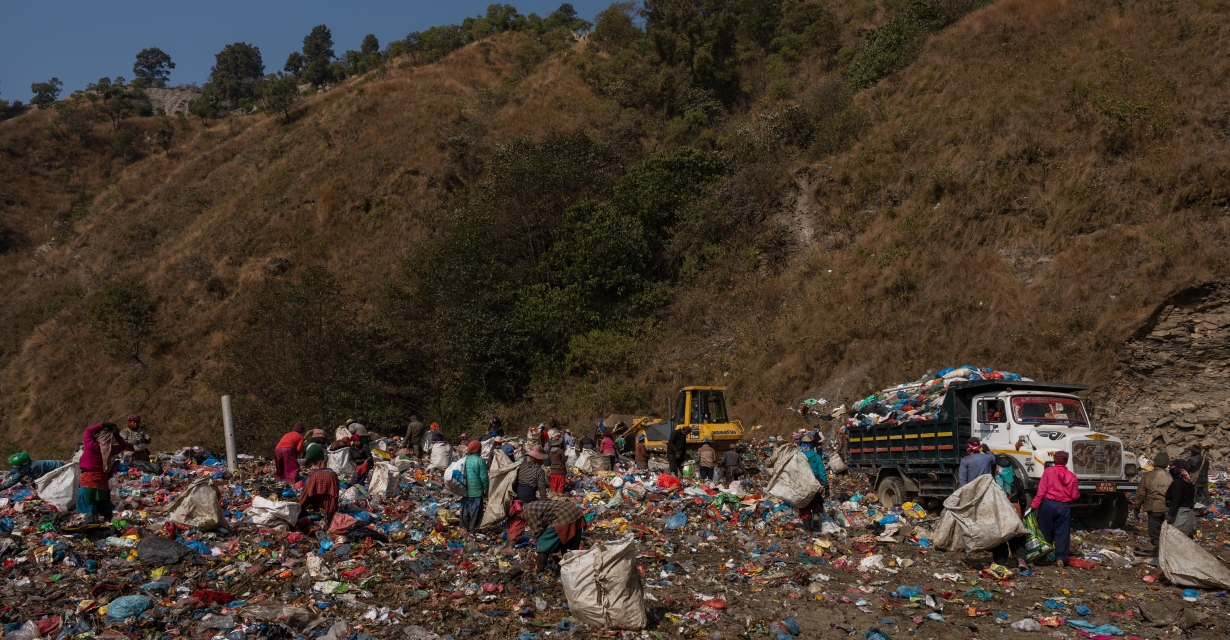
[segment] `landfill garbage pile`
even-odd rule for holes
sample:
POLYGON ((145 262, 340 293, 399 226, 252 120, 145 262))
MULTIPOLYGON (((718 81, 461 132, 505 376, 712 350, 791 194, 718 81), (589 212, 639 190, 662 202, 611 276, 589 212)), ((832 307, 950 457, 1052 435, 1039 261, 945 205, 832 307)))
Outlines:
MULTIPOLYGON (((44 500, 25 482, 0 492, 0 560, 5 564, 3 634, 14 640, 79 637, 318 638, 326 640, 512 638, 767 638, 775 640, 847 636, 889 640, 904 637, 964 638, 1002 633, 1060 632, 1067 637, 1222 637, 1228 629, 1225 587, 1207 584, 1218 574, 1170 568, 1175 580, 1200 580, 1192 587, 1171 582, 1164 570, 1147 565, 1144 520, 1132 519, 1132 531, 1074 531, 1072 568, 1049 567, 1042 558, 1027 572, 992 564, 988 553, 942 552, 933 544, 940 516, 915 503, 884 509, 861 474, 833 475, 819 532, 805 532, 795 508, 768 493, 766 472, 733 481, 702 482, 617 462, 613 471, 569 472, 563 498, 581 506, 587 522, 583 548, 535 575, 533 542, 523 533, 508 541, 503 522, 471 534, 459 526, 460 499, 445 488, 441 471, 428 471, 428 460, 382 459, 388 454, 374 451, 391 475, 362 487, 343 485, 340 510, 329 528, 306 536, 290 526, 297 516, 296 487, 274 481, 271 461, 242 455, 236 473, 203 451, 159 455, 157 464, 121 465, 111 489, 117 513, 111 522, 92 525, 44 500), (623 602, 643 602, 643 609, 617 609, 574 600, 596 580, 623 602), (612 568, 629 569, 619 584, 601 583, 612 568)), ((1202 565, 1224 560, 1230 511, 1215 506, 1200 512, 1200 533, 1193 545, 1212 555, 1202 565)), ((752 452, 767 460, 775 447, 767 441, 752 443, 752 452)), ((1227 498, 1220 483, 1213 491, 1220 506, 1227 498)))
POLYGON ((949 386, 953 383, 980 380, 1031 380, 1018 374, 964 365, 960 367, 943 369, 934 374, 928 374, 916 381, 898 385, 868 396, 852 405, 853 415, 847 423, 866 427, 888 421, 896 422, 934 419, 938 414, 949 386))

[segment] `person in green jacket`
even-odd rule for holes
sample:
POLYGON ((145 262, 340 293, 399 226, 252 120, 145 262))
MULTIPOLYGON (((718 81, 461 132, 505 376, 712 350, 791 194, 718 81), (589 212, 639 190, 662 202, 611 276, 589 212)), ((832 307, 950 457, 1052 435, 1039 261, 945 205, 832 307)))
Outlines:
POLYGON ((464 462, 467 497, 461 500, 461 522, 467 531, 476 531, 482 523, 484 495, 489 491, 489 480, 487 466, 480 454, 481 450, 481 443, 476 439, 467 444, 467 455, 464 462))

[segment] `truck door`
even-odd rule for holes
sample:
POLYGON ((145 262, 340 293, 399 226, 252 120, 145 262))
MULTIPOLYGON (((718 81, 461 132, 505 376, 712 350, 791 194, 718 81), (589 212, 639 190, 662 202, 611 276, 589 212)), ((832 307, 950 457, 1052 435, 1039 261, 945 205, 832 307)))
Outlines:
POLYGON ((984 443, 992 439, 1001 441, 1008 437, 1007 430, 1007 419, 1003 400, 995 398, 987 398, 978 400, 975 414, 976 420, 973 431, 984 443))

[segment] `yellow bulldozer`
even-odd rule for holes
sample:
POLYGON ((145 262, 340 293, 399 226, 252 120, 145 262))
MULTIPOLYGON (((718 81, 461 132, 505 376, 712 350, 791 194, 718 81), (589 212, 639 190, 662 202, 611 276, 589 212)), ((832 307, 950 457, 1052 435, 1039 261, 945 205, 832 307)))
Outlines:
POLYGON ((666 454, 668 437, 675 428, 687 430, 687 451, 694 451, 700 447, 703 439, 708 438, 719 453, 734 447, 744 436, 744 429, 740 421, 728 418, 724 394, 727 388, 712 386, 690 386, 682 388, 673 404, 668 400, 668 419, 648 416, 612 415, 604 421, 613 437, 624 436, 626 451, 634 451, 636 437, 644 433, 646 446, 653 454, 666 454), (623 428, 615 426, 622 422, 623 428))

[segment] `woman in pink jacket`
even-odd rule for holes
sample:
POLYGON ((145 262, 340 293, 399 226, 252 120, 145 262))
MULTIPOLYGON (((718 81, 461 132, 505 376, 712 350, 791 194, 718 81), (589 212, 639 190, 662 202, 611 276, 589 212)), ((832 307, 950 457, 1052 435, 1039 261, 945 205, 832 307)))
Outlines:
POLYGON ((1070 551, 1070 528, 1071 522, 1070 503, 1079 498, 1078 478, 1066 467, 1070 455, 1063 451, 1054 453, 1054 465, 1045 469, 1031 506, 1038 511, 1038 523, 1040 532, 1045 539, 1054 546, 1058 566, 1063 566, 1068 562, 1070 551))

